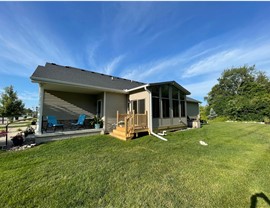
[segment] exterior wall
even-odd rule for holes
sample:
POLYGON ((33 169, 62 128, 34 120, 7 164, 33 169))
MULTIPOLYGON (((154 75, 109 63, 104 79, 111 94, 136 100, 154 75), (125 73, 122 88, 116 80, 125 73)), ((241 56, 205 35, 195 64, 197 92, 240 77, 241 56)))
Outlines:
POLYGON ((191 102, 187 102, 187 115, 191 118, 196 118, 200 112, 199 111, 199 103, 191 102))
POLYGON ((106 105, 105 103, 106 110, 105 108, 106 116, 106 125, 105 123, 106 128, 105 131, 108 132, 112 131, 113 124, 116 124, 116 118, 117 112, 118 110, 120 114, 126 114, 127 110, 127 95, 123 94, 112 93, 106 92, 106 105))
POLYGON ((95 115, 96 111, 96 104, 97 96, 95 95, 84 94, 76 93, 72 93, 56 91, 51 91, 45 90, 44 97, 43 113, 43 117, 50 115, 54 115, 59 120, 64 120, 77 119, 79 114, 86 114, 87 117, 92 117, 95 115))
POLYGON ((146 91, 139 91, 141 92, 136 92, 129 95, 129 99, 130 101, 137 100, 145 99, 145 109, 148 113, 149 115, 150 109, 149 93, 146 91))

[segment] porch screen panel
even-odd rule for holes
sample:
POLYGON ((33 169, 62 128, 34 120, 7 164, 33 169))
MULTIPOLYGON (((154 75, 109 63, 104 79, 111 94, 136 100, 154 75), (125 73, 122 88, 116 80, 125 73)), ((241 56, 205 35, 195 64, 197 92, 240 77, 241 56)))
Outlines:
POLYGON ((173 117, 179 117, 179 101, 177 100, 173 100, 173 117))
POLYGON ((163 118, 167 118, 170 117, 169 112, 169 108, 170 110, 169 105, 169 99, 164 99, 163 97, 162 102, 162 106, 163 114, 163 118))
POLYGON ((185 96, 181 94, 180 97, 181 102, 180 100, 181 108, 181 117, 185 117, 186 115, 185 110, 186 112, 185 105, 185 96))
POLYGON ((172 86, 172 94, 173 104, 172 102, 173 106, 173 116, 174 118, 179 117, 179 91, 176 87, 172 86))
POLYGON ((152 96, 152 114, 153 118, 159 118, 160 116, 160 109, 159 94, 159 88, 160 90, 159 86, 155 86, 151 88, 152 96))
POLYGON ((169 110, 170 112, 169 96, 169 85, 165 85, 161 87, 162 95, 162 106, 163 118, 168 118, 170 117, 169 110))
POLYGON ((159 102, 159 98, 157 97, 153 97, 152 100, 152 110, 153 118, 159 118, 160 116, 160 112, 159 108, 160 108, 159 102))

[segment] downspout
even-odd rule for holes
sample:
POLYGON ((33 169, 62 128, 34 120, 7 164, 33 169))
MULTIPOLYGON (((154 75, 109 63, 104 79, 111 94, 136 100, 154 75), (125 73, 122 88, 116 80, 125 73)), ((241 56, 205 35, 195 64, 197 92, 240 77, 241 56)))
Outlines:
POLYGON ((150 134, 164 141, 168 141, 167 139, 153 132, 152 123, 152 95, 151 91, 148 90, 147 87, 148 86, 150 85, 146 85, 144 88, 149 94, 150 99, 149 100, 150 109, 149 110, 149 114, 148 125, 150 130, 150 134))

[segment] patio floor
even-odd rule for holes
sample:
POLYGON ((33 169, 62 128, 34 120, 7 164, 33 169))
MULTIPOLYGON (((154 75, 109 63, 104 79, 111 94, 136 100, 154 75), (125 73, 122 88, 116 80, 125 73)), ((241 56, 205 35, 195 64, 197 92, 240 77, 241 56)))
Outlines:
MULTIPOLYGON (((58 130, 54 132, 50 131, 42 133, 44 134, 37 135, 37 134, 32 136, 33 137, 34 136, 35 142, 37 144, 39 144, 47 142, 59 140, 66 139, 83 136, 87 136, 94 135, 103 134, 104 130, 102 129, 85 129, 73 130, 67 129, 63 131, 58 131, 58 130)), ((12 146, 13 144, 12 140, 10 139, 18 133, 20 133, 18 131, 11 129, 9 129, 8 138, 8 147, 12 146)), ((4 146, 6 146, 6 138, 5 136, 1 136, 0 139, 0 148, 4 146)), ((26 138, 30 137, 31 139, 31 135, 30 135, 26 138)))

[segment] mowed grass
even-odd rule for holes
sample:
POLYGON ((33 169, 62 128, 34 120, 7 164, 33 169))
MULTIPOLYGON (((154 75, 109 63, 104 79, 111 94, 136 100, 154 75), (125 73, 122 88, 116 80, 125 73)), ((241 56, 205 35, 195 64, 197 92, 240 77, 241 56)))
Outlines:
POLYGON ((17 152, 0 152, 0 207, 151 207, 259 207, 269 207, 267 200, 270 196, 270 125, 234 123, 212 123, 200 129, 195 129, 182 132, 168 133, 168 143, 151 136, 147 136, 127 142, 120 141, 109 136, 97 136, 78 138, 47 143, 28 150, 17 152), (201 139, 210 145, 204 146, 199 144, 201 139), (265 198, 255 196, 259 193, 263 193, 265 198))

